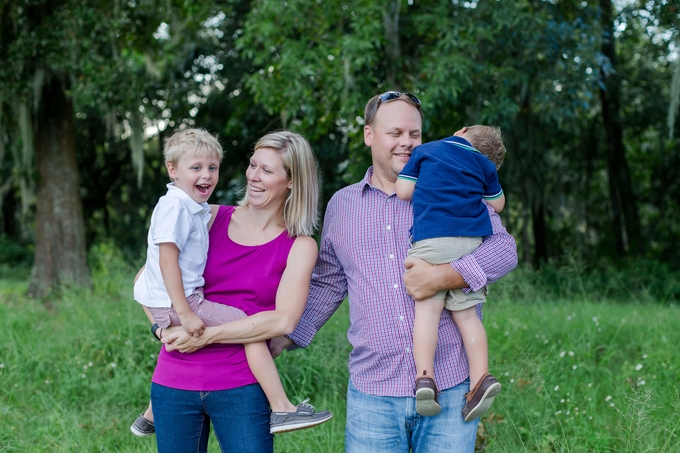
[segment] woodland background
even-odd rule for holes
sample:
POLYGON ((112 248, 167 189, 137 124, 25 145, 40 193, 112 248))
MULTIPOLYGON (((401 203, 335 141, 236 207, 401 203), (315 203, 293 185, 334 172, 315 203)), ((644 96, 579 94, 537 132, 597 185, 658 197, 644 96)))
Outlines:
POLYGON ((585 272, 601 273, 628 266, 674 273, 680 263, 680 181, 676 170, 680 161, 680 2, 676 0, 501 0, 212 1, 195 0, 0 0, 0 268, 6 276, 30 266, 29 295, 42 296, 61 284, 92 285, 88 256, 104 244, 121 252, 129 263, 143 262, 146 230, 151 212, 167 181, 161 152, 164 139, 180 127, 199 126, 217 134, 226 152, 213 202, 234 203, 244 182, 244 169, 255 140, 269 131, 287 127, 308 137, 322 166, 324 204, 337 189, 361 179, 371 159, 362 139, 363 107, 371 95, 394 89, 414 93, 423 101, 425 141, 445 137, 465 124, 495 124, 502 128, 509 153, 499 175, 509 200, 502 220, 517 240, 521 266, 537 269, 570 263, 585 272))

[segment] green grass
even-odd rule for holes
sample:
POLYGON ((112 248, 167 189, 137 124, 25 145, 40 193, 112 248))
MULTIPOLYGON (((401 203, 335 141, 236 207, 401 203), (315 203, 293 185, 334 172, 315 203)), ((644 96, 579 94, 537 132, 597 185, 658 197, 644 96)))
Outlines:
POLYGON ((485 323, 489 337, 493 372, 500 377, 505 390, 483 422, 488 438, 488 451, 601 452, 680 451, 677 422, 680 418, 676 385, 680 376, 677 348, 680 338, 677 326, 680 319, 678 309, 654 305, 595 303, 580 301, 557 300, 540 304, 525 305, 504 301, 488 307, 485 323))
MULTIPOLYGON (((478 452, 680 452, 680 402, 676 385, 680 378, 678 352, 680 311, 667 298, 656 304, 650 293, 636 289, 627 300, 617 296, 616 302, 583 290, 589 283, 572 281, 573 291, 546 286, 536 275, 518 271, 493 287, 484 311, 490 346, 491 370, 503 384, 503 392, 483 419, 478 438, 478 452)), ((151 338, 145 317, 131 297, 132 268, 100 264, 95 264, 93 291, 62 291, 50 299, 51 304, 25 298, 25 273, 0 278, 0 325, 5 338, 0 345, 0 452, 155 452, 155 438, 138 439, 128 431, 130 423, 144 409, 159 343, 151 338)), ((350 349, 346 341, 348 310, 344 305, 307 350, 286 353, 276 361, 292 401, 308 396, 317 407, 331 409, 335 417, 328 423, 314 429, 276 436, 276 452, 343 452, 347 359, 350 349)), ((220 451, 213 439, 210 452, 220 451)))

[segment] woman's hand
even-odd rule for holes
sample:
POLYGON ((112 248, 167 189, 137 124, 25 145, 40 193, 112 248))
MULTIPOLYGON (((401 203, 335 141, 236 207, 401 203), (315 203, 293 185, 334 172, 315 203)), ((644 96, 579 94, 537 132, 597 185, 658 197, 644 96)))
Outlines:
POLYGON ((161 341, 165 344, 167 350, 172 351, 176 350, 183 353, 190 353, 202 348, 209 344, 209 337, 207 334, 211 328, 207 328, 201 336, 197 337, 193 337, 190 335, 180 327, 172 327, 163 332, 163 337, 161 341))

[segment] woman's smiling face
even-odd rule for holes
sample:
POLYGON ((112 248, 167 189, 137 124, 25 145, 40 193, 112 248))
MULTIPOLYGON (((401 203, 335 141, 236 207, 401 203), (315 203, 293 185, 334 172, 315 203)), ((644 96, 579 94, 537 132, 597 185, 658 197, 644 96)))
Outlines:
POLYGON ((258 148, 251 157, 250 161, 246 174, 248 185, 247 189, 248 203, 256 207, 270 206, 274 203, 278 203, 279 207, 282 206, 290 190, 292 183, 285 170, 283 160, 278 151, 272 148, 258 148))

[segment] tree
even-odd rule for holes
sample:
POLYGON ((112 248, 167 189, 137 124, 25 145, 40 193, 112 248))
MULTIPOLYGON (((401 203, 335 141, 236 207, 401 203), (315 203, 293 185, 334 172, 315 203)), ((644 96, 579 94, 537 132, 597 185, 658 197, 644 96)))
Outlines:
POLYGON ((628 253, 635 255, 641 254, 642 242, 640 236, 640 223, 638 213, 636 196, 633 187, 624 144, 620 110, 620 76, 617 70, 617 58, 615 46, 614 23, 614 13, 611 0, 600 0, 600 9, 602 28, 602 60, 599 68, 601 77, 600 92, 603 122, 606 134, 606 144, 611 207, 613 214, 613 224, 612 233, 615 239, 617 250, 621 255, 628 253))
POLYGON ((74 113, 73 104, 66 94, 70 87, 68 79, 62 74, 48 73, 42 87, 35 115, 36 119, 34 130, 36 163, 39 178, 38 182, 36 220, 36 257, 29 287, 29 294, 43 295, 46 282, 73 283, 79 286, 88 286, 90 281, 86 258, 85 231, 80 192, 80 185, 75 146, 74 113))
POLYGON ((10 138, 5 140, 20 158, 13 163, 22 169, 18 176, 25 213, 30 209, 32 198, 36 202, 35 231, 35 256, 29 291, 33 295, 42 296, 59 284, 71 283, 88 287, 90 281, 86 258, 86 248, 75 127, 75 109, 89 109, 101 118, 106 118, 111 130, 104 146, 112 146, 122 134, 112 132, 123 123, 131 130, 129 143, 122 148, 131 158, 140 185, 144 163, 142 102, 147 92, 153 92, 154 98, 174 95, 172 88, 186 78, 184 73, 175 79, 175 68, 170 65, 178 58, 182 60, 195 41, 182 42, 184 34, 192 34, 215 9, 209 2, 139 2, 114 2, 71 0, 40 0, 26 3, 6 1, 0 3, 0 57, 11 64, 0 67, 0 111, 16 110, 17 115, 1 115, 0 129, 10 138), (156 39, 153 34, 165 24, 174 24, 173 39, 156 39), (172 51, 170 57, 162 53, 172 51))
MULTIPOLYGON (((37 168, 36 255, 28 294, 41 295, 56 283, 74 283, 81 286, 89 286, 90 280, 86 259, 85 238, 74 136, 74 113, 72 97, 68 93, 71 81, 65 67, 69 62, 67 47, 59 41, 58 30, 63 26, 66 10, 61 1, 47 1, 19 5, 9 2, 3 3, 1 11, 3 28, 0 44, 0 52, 3 61, 12 62, 0 71, 3 95, 19 112, 18 118, 25 164, 29 167, 34 157, 37 168)), ((25 197, 34 180, 28 172, 23 180, 25 197)))

